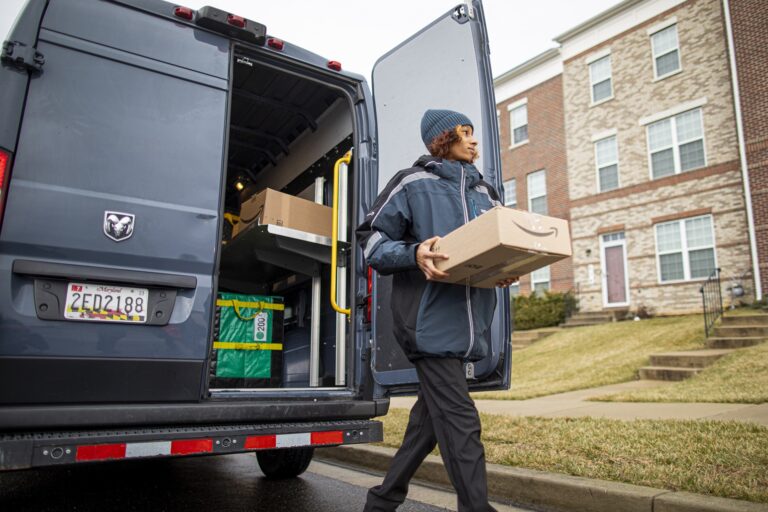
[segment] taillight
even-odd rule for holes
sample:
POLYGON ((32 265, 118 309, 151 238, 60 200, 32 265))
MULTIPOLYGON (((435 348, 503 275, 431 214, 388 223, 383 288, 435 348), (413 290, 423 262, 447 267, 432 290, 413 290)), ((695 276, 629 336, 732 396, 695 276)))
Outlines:
POLYGON ((367 271, 367 288, 366 311, 366 322, 369 323, 371 322, 372 312, 372 295, 373 275, 373 271, 372 267, 368 266, 367 271))
POLYGON ((10 172, 10 154, 0 149, 0 227, 2 222, 6 192, 7 191, 10 172))
POLYGON ((179 6, 174 8, 174 15, 181 18, 188 20, 192 20, 194 12, 191 8, 179 6))
POLYGON ((327 63, 327 67, 333 70, 337 71, 341 71, 342 67, 341 63, 337 61, 330 61, 327 63))

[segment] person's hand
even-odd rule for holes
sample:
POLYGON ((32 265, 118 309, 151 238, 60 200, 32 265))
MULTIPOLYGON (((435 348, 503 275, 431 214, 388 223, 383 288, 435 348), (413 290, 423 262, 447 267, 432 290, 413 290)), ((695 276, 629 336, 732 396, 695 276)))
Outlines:
POLYGON ((419 268, 424 274, 427 280, 432 280, 446 278, 449 274, 440 270, 435 267, 435 260, 447 260, 448 256, 440 253, 432 252, 432 247, 441 237, 435 236, 420 243, 416 251, 416 262, 419 268))
POLYGON ((501 280, 496 283, 496 286, 499 287, 505 288, 518 282, 519 280, 519 276, 515 276, 505 279, 501 280))

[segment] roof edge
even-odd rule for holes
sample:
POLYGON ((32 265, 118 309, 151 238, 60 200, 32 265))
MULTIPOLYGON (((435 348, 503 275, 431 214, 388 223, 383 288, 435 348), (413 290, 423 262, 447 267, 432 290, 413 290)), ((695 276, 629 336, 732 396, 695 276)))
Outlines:
POLYGON ((647 0, 625 0, 576 26, 559 35, 553 39, 556 42, 562 44, 566 41, 615 16, 647 0))
POLYGON ((528 71, 543 63, 551 60, 556 57, 560 56, 560 47, 554 47, 556 48, 551 48, 516 66, 495 78, 493 80, 493 85, 496 86, 528 71))

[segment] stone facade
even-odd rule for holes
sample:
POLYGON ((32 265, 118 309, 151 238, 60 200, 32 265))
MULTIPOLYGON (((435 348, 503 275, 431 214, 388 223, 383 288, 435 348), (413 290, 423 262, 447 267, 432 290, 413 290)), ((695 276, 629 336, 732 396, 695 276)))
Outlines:
MULTIPOLYGON (((528 205, 527 182, 527 175, 533 171, 546 170, 547 210, 548 215, 569 220, 568 178, 566 160, 563 105, 562 75, 558 75, 502 101, 496 105, 499 112, 501 151, 504 180, 516 179, 517 208, 526 210, 528 205), (528 118, 528 142, 515 146, 511 145, 510 113, 507 107, 521 101, 527 100, 528 118)), ((567 258, 550 266, 550 289, 554 291, 567 291, 573 288, 573 273, 571 259, 567 258)), ((520 292, 526 294, 531 292, 531 279, 529 275, 521 277, 520 292)))
POLYGON ((768 3, 763 0, 731 0, 730 6, 736 62, 739 85, 746 154, 752 201, 757 248, 763 295, 768 291, 768 82, 766 78, 766 65, 768 58, 768 3))
MULTIPOLYGON (((563 73, 564 106, 572 235, 574 239, 573 269, 582 311, 594 311, 607 307, 603 294, 604 281, 601 270, 601 236, 607 232, 624 232, 629 285, 628 308, 633 309, 643 306, 661 314, 701 311, 701 298, 698 292, 702 280, 662 283, 659 277, 655 224, 675 218, 711 215, 714 229, 716 265, 723 269, 724 284, 737 279, 751 266, 747 222, 738 160, 739 156, 725 30, 720 0, 689 0, 591 48, 565 61, 563 73), (647 125, 668 113, 681 113, 689 108, 701 108, 706 162, 703 167, 660 179, 652 179, 650 171, 647 125), (650 35, 656 26, 677 25, 681 71, 655 80, 650 35), (612 133, 617 137, 619 189, 599 193, 595 157, 595 140, 612 133), (589 59, 610 52, 613 98, 593 105, 590 92, 589 59)), ((738 281, 751 289, 750 282, 738 281)))

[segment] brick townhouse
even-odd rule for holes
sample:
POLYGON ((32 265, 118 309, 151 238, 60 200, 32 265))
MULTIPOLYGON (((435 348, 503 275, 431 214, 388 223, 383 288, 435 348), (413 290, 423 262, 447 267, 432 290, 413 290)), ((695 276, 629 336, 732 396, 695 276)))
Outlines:
POLYGON ((726 0, 727 12, 730 16, 729 40, 734 51, 731 60, 732 72, 737 78, 739 98, 738 105, 743 133, 741 143, 744 149, 743 162, 747 169, 753 218, 753 229, 755 233, 755 256, 759 263, 760 291, 763 295, 768 287, 768 80, 765 72, 768 61, 768 4, 765 0, 726 0))
MULTIPOLYGON (((503 149, 514 133, 516 116, 505 119, 507 112, 514 114, 517 103, 528 97, 529 132, 533 132, 534 120, 552 116, 551 124, 564 118, 565 161, 566 173, 547 173, 547 189, 567 183, 568 196, 558 200, 558 216, 570 218, 574 252, 571 260, 574 284, 583 311, 648 308, 660 314, 692 312, 702 309, 699 288, 716 267, 722 268, 725 289, 738 282, 751 298, 755 291, 749 276, 752 267, 750 224, 742 177, 726 27, 722 0, 626 0, 557 37, 558 57, 533 59, 534 65, 522 65, 515 79, 529 89, 504 91, 503 74, 496 83, 503 149), (545 90, 550 81, 558 83, 562 96, 562 114, 550 104, 537 106, 531 100, 536 92, 545 90), (555 60, 562 66, 561 74, 548 78, 545 69, 553 70, 555 60)), ((532 145, 526 156, 513 143, 504 153, 505 176, 516 179, 544 165, 535 158, 552 158, 561 153, 550 147, 539 156, 532 145)))
MULTIPOLYGON (((509 206, 569 220, 568 187, 563 110, 562 83, 562 64, 558 50, 554 49, 543 53, 507 72, 494 80, 496 94, 504 181, 504 203, 509 206)), ((573 286, 573 273, 571 259, 566 259, 522 277, 518 286, 512 288, 512 293, 529 293, 533 290, 569 291, 573 286)))

